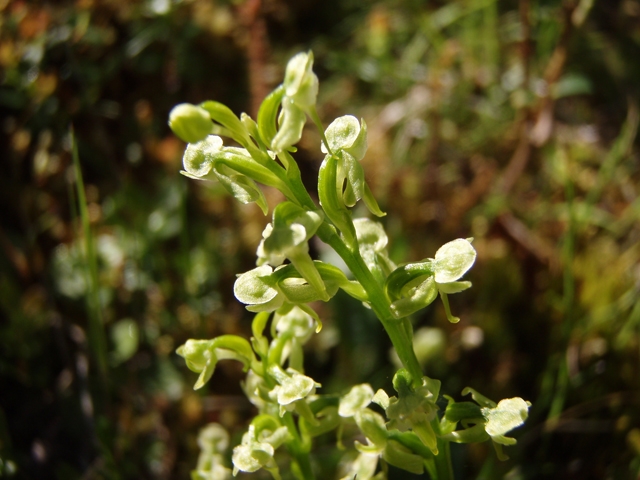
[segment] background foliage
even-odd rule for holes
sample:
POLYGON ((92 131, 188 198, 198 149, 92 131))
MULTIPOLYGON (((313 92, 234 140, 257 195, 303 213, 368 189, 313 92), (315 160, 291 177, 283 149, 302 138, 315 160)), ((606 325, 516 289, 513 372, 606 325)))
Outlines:
MULTIPOLYGON (((298 51, 313 48, 321 81, 320 114, 327 120, 349 112, 366 118, 371 146, 364 162, 368 180, 385 210, 393 260, 399 262, 426 258, 451 238, 474 236, 479 258, 470 276, 475 288, 451 300, 462 322, 449 326, 441 308, 433 307, 415 318, 416 336, 426 373, 443 379, 443 391, 452 395, 471 384, 493 399, 519 395, 534 405, 509 462, 497 463, 487 444, 454 449, 458 478, 640 479, 640 178, 637 135, 640 74, 640 3, 636 0, 401 0, 361 1, 84 0, 52 2, 0 0, 0 100, 3 170, 0 180, 0 478, 186 478, 197 457, 196 431, 211 420, 223 423, 238 438, 251 411, 238 386, 243 374, 233 365, 221 365, 209 387, 193 393, 194 377, 173 350, 188 338, 208 338, 225 333, 248 334, 249 318, 231 294, 235 274, 249 269, 266 220, 255 206, 239 206, 217 187, 207 188, 178 175, 183 144, 168 131, 167 113, 175 103, 219 99, 238 111, 252 112, 263 96, 281 80, 286 59, 298 51), (82 175, 74 168, 70 127, 73 123, 82 175)), ((312 343, 309 368, 328 393, 361 381, 388 388, 395 367, 381 325, 356 303, 340 296, 323 308, 324 330, 312 343)), ((312 187, 321 157, 317 135, 310 130, 301 143, 303 177, 312 187)), ((328 443, 319 453, 329 466, 336 455, 328 443)))

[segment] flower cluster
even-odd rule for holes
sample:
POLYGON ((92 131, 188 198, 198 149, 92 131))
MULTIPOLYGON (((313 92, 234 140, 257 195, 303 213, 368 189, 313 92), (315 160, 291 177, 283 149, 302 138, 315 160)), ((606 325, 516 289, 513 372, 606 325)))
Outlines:
MULTIPOLYGON (((439 294, 450 322, 460 321, 450 313, 447 295, 468 289, 472 283, 460 280, 473 265, 477 256, 470 239, 457 239, 443 245, 432 258, 397 266, 387 252, 388 239, 382 223, 366 218, 352 219, 352 209, 360 200, 375 217, 385 216, 369 189, 361 163, 367 149, 367 127, 365 121, 349 115, 339 117, 321 132, 323 160, 318 172, 318 206, 304 186, 293 154, 308 117, 321 128, 315 105, 318 92, 318 80, 312 69, 314 56, 309 52, 296 55, 288 63, 283 83, 262 102, 256 121, 243 113, 239 118, 223 104, 209 100, 198 105, 180 104, 171 111, 169 122, 175 134, 188 143, 183 157, 184 175, 193 179, 219 182, 231 195, 244 204, 254 203, 267 215, 270 209, 259 184, 275 187, 285 198, 273 209, 271 222, 265 227, 257 252, 257 267, 237 276, 233 293, 254 315, 250 341, 236 335, 223 335, 210 340, 191 339, 177 349, 189 369, 199 374, 194 388, 201 388, 213 377, 218 361, 233 360, 241 362, 246 373, 243 390, 258 412, 232 454, 233 474, 266 470, 276 479, 281 479, 279 454, 289 454, 292 475, 305 480, 315 478, 310 455, 314 438, 335 430, 339 447, 344 448, 345 438, 352 439, 351 457, 342 464, 343 479, 383 479, 387 463, 416 474, 427 471, 433 479, 450 470, 448 442, 464 443, 491 440, 500 458, 505 458, 501 448, 516 441, 505 435, 525 422, 530 404, 517 397, 494 403, 473 390, 465 388, 475 402, 456 402, 449 397, 445 411, 439 408, 441 382, 424 376, 412 346, 412 325, 407 317, 430 305, 439 294), (356 385, 343 395, 319 394, 320 385, 304 370, 304 345, 323 325, 312 304, 329 301, 340 289, 372 309, 384 327, 404 367, 397 372, 392 383, 397 395, 391 396, 366 384, 356 385), (348 267, 344 269, 311 258, 309 243, 315 236, 334 249, 348 267), (233 146, 224 145, 223 137, 231 140, 233 146)), ((231 475, 221 456, 228 447, 228 435, 216 424, 203 429, 199 441, 202 452, 193 479, 223 480, 231 475)))

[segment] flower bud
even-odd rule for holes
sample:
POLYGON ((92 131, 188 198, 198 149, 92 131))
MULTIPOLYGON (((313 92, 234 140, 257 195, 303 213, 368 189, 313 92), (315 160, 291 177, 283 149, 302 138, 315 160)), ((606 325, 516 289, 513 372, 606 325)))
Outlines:
POLYGON ((295 104, 304 109, 315 105, 318 89, 318 80, 312 69, 313 65, 313 56, 312 52, 307 53, 301 52, 296 55, 288 62, 285 74, 284 84, 286 96, 293 100, 295 104))
POLYGON ((175 106, 170 112, 169 121, 169 126, 178 137, 184 141, 190 143, 195 143, 204 139, 212 132, 213 124, 209 115, 206 110, 198 106, 186 103, 175 106))

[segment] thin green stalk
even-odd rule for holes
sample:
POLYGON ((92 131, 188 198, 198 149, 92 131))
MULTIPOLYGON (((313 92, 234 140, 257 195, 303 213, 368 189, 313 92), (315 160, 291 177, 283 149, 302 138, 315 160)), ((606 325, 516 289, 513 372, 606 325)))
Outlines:
POLYGON ((450 442, 437 437, 438 447, 438 455, 435 456, 436 478, 431 480, 454 480, 453 470, 451 461, 450 446, 450 442))
POLYGON ((293 439, 287 443, 287 447, 292 456, 296 459, 301 475, 304 480, 314 480, 315 478, 311 465, 309 454, 309 448, 305 448, 305 444, 296 426, 291 413, 290 412, 286 412, 282 419, 282 420, 293 439))
MULTIPOLYGON (((356 279, 368 293, 369 301, 374 312, 383 325, 404 367, 409 371, 415 385, 420 385, 423 373, 414 351, 411 337, 406 331, 401 320, 396 319, 391 312, 390 303, 385 292, 366 265, 359 252, 357 245, 353 248, 349 248, 342 240, 333 227, 326 220, 320 227, 317 232, 318 237, 324 242, 332 247, 345 262, 356 279)), ((294 181, 290 189, 297 193, 295 200, 291 199, 306 207, 317 209, 315 204, 304 187, 298 174, 297 178, 289 178, 294 181)))
POLYGON ((320 239, 332 247, 345 262, 353 274, 368 294, 370 303, 373 310, 385 329, 403 365, 409 372, 415 385, 420 384, 423 373, 414 351, 411 340, 404 330, 402 322, 392 316, 389 301, 383 289, 375 279, 357 250, 349 249, 332 228, 325 222, 318 230, 317 234, 320 239))
POLYGON ((309 114, 317 129, 321 136, 322 141, 326 149, 329 154, 333 155, 325 135, 325 131, 319 116, 316 108, 314 104, 309 114))
POLYGON ((83 233, 88 294, 86 298, 89 322, 88 335, 91 350, 95 358, 101 378, 106 382, 107 374, 107 360, 106 341, 102 316, 102 312, 100 307, 98 273, 97 257, 94 240, 91 230, 84 185, 75 136, 72 127, 70 131, 72 146, 72 154, 76 185, 78 206, 83 233))
MULTIPOLYGON (((561 328, 561 336, 560 341, 564 352, 569 346, 570 338, 573 327, 575 294, 575 278, 573 272, 573 263, 575 246, 576 224, 574 203, 575 189, 571 176, 567 174, 565 181, 565 192, 568 215, 567 230, 563 242, 563 309, 564 319, 561 328)), ((555 393, 552 399, 548 416, 549 420, 556 419, 563 410, 569 385, 569 372, 566 355, 560 361, 556 379, 555 393)))

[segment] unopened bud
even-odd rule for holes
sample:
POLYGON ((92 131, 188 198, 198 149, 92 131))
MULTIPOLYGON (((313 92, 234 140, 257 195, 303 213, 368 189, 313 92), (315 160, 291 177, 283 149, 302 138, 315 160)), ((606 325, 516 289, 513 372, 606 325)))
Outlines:
POLYGON ((170 112, 169 121, 169 126, 178 137, 184 141, 190 143, 195 143, 204 139, 211 133, 213 125, 210 117, 207 111, 200 107, 188 103, 184 103, 175 106, 170 112))

